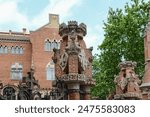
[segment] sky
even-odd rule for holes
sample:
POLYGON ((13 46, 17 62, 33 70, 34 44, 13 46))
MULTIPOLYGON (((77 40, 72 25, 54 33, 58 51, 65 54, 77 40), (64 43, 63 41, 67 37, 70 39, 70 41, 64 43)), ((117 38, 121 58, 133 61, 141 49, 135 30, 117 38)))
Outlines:
POLYGON ((17 31, 22 31, 22 28, 27 28, 28 31, 35 30, 44 25, 48 23, 49 19, 48 13, 57 14, 59 14, 60 22, 61 23, 65 22, 66 23, 71 20, 75 20, 79 22, 80 23, 84 22, 87 26, 87 34, 84 39, 87 45, 87 47, 89 47, 93 46, 93 54, 98 54, 99 52, 97 49, 98 47, 102 42, 104 38, 103 23, 107 21, 107 17, 108 11, 110 7, 114 9, 119 8, 123 8, 124 6, 127 2, 131 3, 131 0, 0 0, 0 31, 10 31, 8 30, 17 31))

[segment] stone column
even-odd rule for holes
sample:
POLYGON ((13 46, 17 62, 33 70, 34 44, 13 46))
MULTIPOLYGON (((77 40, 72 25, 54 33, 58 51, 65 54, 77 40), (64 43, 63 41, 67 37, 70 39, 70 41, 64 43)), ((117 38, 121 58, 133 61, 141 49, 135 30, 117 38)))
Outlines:
POLYGON ((142 93, 143 99, 149 99, 150 95, 149 97, 150 91, 150 7, 148 8, 149 12, 149 17, 147 25, 145 29, 144 42, 144 49, 145 53, 144 51, 145 57, 145 67, 144 78, 141 86, 140 87, 141 91, 142 89, 142 93))
POLYGON ((68 84, 68 90, 69 96, 69 100, 80 100, 80 96, 79 91, 80 87, 78 83, 70 83, 72 84, 68 84))
POLYGON ((82 89, 84 93, 83 96, 83 100, 90 100, 90 86, 86 85, 88 86, 84 86, 82 89))

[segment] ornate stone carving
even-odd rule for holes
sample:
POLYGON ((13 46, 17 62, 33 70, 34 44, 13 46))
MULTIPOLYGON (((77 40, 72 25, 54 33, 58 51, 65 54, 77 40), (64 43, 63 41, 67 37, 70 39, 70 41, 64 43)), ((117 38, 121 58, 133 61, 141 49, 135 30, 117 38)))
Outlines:
POLYGON ((66 83, 66 81, 70 82, 74 81, 75 82, 81 82, 85 81, 85 77, 84 74, 64 74, 62 77, 62 81, 63 79, 66 83))
POLYGON ((82 69, 85 70, 85 68, 89 66, 89 62, 86 58, 84 50, 81 50, 81 51, 78 56, 79 58, 79 60, 81 64, 82 69))
MULTIPOLYGON (((59 31, 60 36, 62 36, 61 48, 60 49, 58 54, 58 52, 54 52, 54 57, 52 57, 57 59, 57 61, 55 64, 55 68, 59 69, 59 73, 58 71, 56 71, 56 75, 60 81, 60 79, 68 86, 66 87, 70 87, 70 84, 74 86, 80 86, 84 85, 84 87, 91 87, 91 85, 95 84, 94 80, 92 80, 92 68, 91 70, 92 64, 92 48, 88 49, 87 49, 84 41, 83 38, 86 34, 86 25, 82 23, 78 25, 79 24, 75 21, 69 21, 67 26, 65 23, 60 24, 59 31), (87 80, 86 79, 87 77, 91 79, 87 80)), ((75 99, 79 99, 80 92, 78 90, 77 93, 69 92, 68 97, 73 100, 72 96, 77 95, 73 98, 75 99)), ((88 98, 91 96, 84 96, 88 98)), ((54 94, 53 90, 52 93, 53 94, 54 94)))
POLYGON ((15 86, 10 85, 6 85, 3 89, 2 93, 4 98, 7 100, 15 100, 16 98, 16 91, 14 87, 15 86))
POLYGON ((68 54, 65 52, 64 52, 60 59, 60 65, 63 71, 65 68, 66 68, 68 59, 68 54))
POLYGON ((32 68, 30 73, 29 71, 27 77, 23 77, 22 83, 21 81, 19 85, 18 88, 19 86, 19 91, 18 98, 21 100, 29 100, 33 99, 34 100, 41 99, 41 95, 39 89, 38 81, 36 79, 35 81, 34 75, 34 71, 32 68))
POLYGON ((82 50, 81 49, 78 44, 77 39, 77 35, 75 31, 76 30, 72 30, 69 34, 69 36, 68 40, 69 38, 68 45, 65 49, 68 54, 80 54, 78 53, 82 50))
POLYGON ((131 61, 124 61, 126 62, 122 62, 119 64, 120 70, 121 70, 119 75, 117 77, 116 75, 114 81, 116 85, 116 93, 115 98, 118 99, 120 99, 118 98, 119 96, 121 100, 122 99, 127 99, 131 98, 136 99, 141 99, 142 97, 140 91, 139 86, 141 83, 141 82, 137 76, 134 71, 134 67, 136 66, 136 63, 131 61))

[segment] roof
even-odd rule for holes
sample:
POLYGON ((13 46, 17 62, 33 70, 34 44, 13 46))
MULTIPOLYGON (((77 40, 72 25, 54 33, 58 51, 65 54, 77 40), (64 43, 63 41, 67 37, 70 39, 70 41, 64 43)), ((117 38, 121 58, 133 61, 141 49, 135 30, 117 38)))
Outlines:
POLYGON ((29 35, 31 34, 26 34, 22 32, 14 32, 8 31, 10 32, 0 32, 0 41, 16 41, 14 42, 19 41, 30 42, 29 35))

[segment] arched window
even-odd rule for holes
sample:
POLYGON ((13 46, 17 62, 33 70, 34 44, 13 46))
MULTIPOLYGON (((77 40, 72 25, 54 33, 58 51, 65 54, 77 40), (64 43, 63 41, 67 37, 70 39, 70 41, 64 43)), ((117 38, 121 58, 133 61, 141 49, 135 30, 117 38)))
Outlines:
POLYGON ((0 54, 4 53, 3 52, 3 46, 0 46, 0 54))
POLYGON ((54 49, 58 49, 58 45, 55 39, 53 43, 54 44, 54 48, 52 49, 56 48, 54 49))
POLYGON ((56 40, 52 41, 49 41, 48 38, 45 42, 44 49, 46 51, 53 51, 54 47, 56 49, 60 49, 60 41, 57 42, 56 40))
POLYGON ((60 49, 60 40, 58 43, 58 49, 60 49))
POLYGON ((55 73, 54 62, 52 61, 48 63, 46 67, 46 76, 47 80, 55 80, 55 73))
POLYGON ((11 49, 11 53, 14 54, 15 54, 15 47, 12 46, 11 49))
POLYGON ((11 66, 11 79, 16 80, 21 80, 22 78, 22 74, 23 66, 21 64, 17 63, 16 63, 12 65, 11 66))
POLYGON ((23 49, 24 48, 20 47, 20 54, 23 54, 23 49))
POLYGON ((48 51, 52 50, 51 49, 51 43, 52 42, 48 41, 48 51))
POLYGON ((15 53, 18 54, 19 54, 19 47, 17 45, 15 53))
POLYGON ((54 42, 51 42, 51 51, 53 51, 54 47, 54 42))
POLYGON ((45 42, 44 49, 45 47, 45 51, 50 51, 51 49, 51 42, 47 39, 45 42))
POLYGON ((6 45, 3 49, 4 53, 8 53, 8 47, 6 45))
POLYGON ((45 43, 44 47, 45 51, 48 51, 48 43, 49 45, 48 40, 46 40, 45 43))

